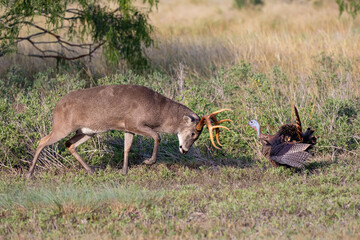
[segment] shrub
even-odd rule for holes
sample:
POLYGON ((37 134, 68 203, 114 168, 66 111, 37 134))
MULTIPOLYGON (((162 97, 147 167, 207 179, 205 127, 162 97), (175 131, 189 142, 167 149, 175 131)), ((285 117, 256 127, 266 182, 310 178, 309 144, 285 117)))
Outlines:
POLYGON ((238 8, 242 8, 252 6, 260 6, 264 4, 264 1, 262 0, 234 0, 235 6, 238 8))
MULTIPOLYGON (((220 113, 219 118, 231 118, 234 122, 225 124, 231 129, 231 133, 221 132, 220 141, 224 146, 222 151, 215 150, 210 144, 207 128, 189 153, 185 157, 179 153, 176 135, 162 134, 162 141, 160 146, 159 161, 184 163, 219 164, 223 163, 240 165, 249 163, 254 159, 262 158, 258 154, 260 147, 253 129, 247 126, 247 122, 252 119, 258 119, 264 133, 274 134, 281 125, 294 120, 293 106, 297 104, 304 129, 310 127, 316 129, 315 134, 319 136, 319 142, 314 151, 324 154, 338 154, 348 151, 358 151, 359 147, 360 124, 357 114, 360 110, 360 98, 354 94, 350 94, 349 89, 340 87, 348 81, 346 72, 351 70, 347 61, 336 59, 332 56, 321 56, 315 60, 320 65, 302 82, 290 78, 276 65, 270 73, 257 72, 251 64, 243 63, 227 68, 222 68, 209 78, 185 75, 183 79, 158 72, 143 76, 130 72, 97 79, 91 83, 96 85, 117 84, 137 84, 147 86, 164 95, 186 105, 201 117, 220 108, 232 108, 234 113, 220 113)), ((39 140, 51 131, 52 119, 52 111, 60 97, 75 89, 85 88, 89 83, 80 79, 79 75, 58 75, 49 78, 49 72, 37 74, 31 82, 21 76, 21 72, 11 68, 0 86, 0 124, 1 130, 0 163, 2 167, 13 168, 27 166, 31 160, 39 140)), ((105 134, 100 134, 80 146, 79 151, 90 164, 101 166, 121 166, 123 157, 123 132, 111 131, 105 134)), ((43 151, 40 161, 44 167, 74 165, 74 159, 64 146, 65 139, 43 151)), ((139 163, 151 155, 153 140, 138 135, 133 142, 129 163, 139 163)))

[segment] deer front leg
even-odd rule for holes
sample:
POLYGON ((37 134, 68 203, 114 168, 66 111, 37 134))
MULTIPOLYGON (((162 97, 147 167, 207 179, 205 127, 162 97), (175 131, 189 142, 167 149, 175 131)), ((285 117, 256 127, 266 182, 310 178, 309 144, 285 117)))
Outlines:
POLYGON ((152 164, 156 162, 158 150, 159 144, 161 140, 159 134, 149 127, 145 126, 142 127, 137 129, 136 133, 144 136, 151 137, 154 139, 154 146, 152 156, 151 158, 147 159, 142 163, 144 163, 148 165, 152 164))
POLYGON ((159 144, 161 140, 160 136, 159 135, 159 134, 154 131, 153 132, 153 133, 151 137, 154 139, 154 146, 152 156, 151 158, 145 160, 144 163, 148 165, 154 164, 156 162, 157 158, 157 156, 159 144))
POLYGON ((124 175, 127 175, 128 169, 128 157, 129 153, 132 143, 134 134, 129 132, 125 132, 125 138, 124 136, 125 141, 124 148, 124 160, 123 167, 122 171, 124 175))

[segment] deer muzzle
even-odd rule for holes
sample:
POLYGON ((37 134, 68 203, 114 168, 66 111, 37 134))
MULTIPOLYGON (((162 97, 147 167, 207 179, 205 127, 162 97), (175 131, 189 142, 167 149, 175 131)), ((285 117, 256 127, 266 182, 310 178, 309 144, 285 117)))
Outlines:
POLYGON ((183 146, 181 145, 179 146, 179 150, 182 154, 186 154, 188 151, 189 150, 184 150, 183 146))

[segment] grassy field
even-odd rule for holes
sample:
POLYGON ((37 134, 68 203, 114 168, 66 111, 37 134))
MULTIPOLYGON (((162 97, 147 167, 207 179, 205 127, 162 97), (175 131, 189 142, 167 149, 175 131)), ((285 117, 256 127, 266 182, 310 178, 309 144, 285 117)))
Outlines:
POLYGON ((340 239, 360 239, 360 117, 360 26, 359 17, 354 19, 345 14, 340 19, 336 3, 330 0, 304 1, 283 1, 269 0, 260 8, 236 9, 232 0, 160 0, 158 9, 150 14, 151 23, 155 26, 155 46, 145 50, 152 67, 146 73, 138 74, 120 65, 115 67, 107 65, 99 53, 89 66, 79 63, 54 70, 54 63, 27 59, 21 56, 12 56, 0 59, 0 239, 160 239, 340 239), (123 152, 123 133, 114 131, 96 136, 78 148, 80 155, 98 171, 93 175, 86 174, 64 146, 65 139, 45 149, 39 159, 34 180, 29 181, 24 178, 39 140, 51 130, 52 111, 57 101, 70 91, 98 85, 130 83, 148 86, 162 94, 186 105, 200 116, 221 108, 231 108, 234 112, 221 114, 220 118, 230 118, 235 122, 226 124, 232 132, 222 132, 220 141, 225 146, 220 152, 212 147, 206 129, 186 156, 179 154, 177 136, 163 134, 157 163, 149 167, 140 163, 152 153, 153 141, 136 135, 130 154, 130 170, 128 176, 121 175, 123 152), (274 133, 280 125, 294 120, 293 105, 298 107, 304 128, 313 127, 319 139, 308 167, 302 171, 273 167, 261 154, 261 147, 254 130, 246 125, 249 120, 257 118, 265 133, 274 133))
POLYGON ((116 170, 110 169, 100 171, 92 177, 81 171, 72 171, 59 174, 51 171, 41 174, 33 181, 27 181, 22 177, 12 174, 3 174, 0 186, 1 195, 0 202, 0 234, 6 239, 60 238, 73 239, 110 239, 114 238, 137 239, 195 239, 199 238, 214 239, 236 239, 240 238, 259 239, 276 239, 281 238, 304 239, 359 239, 360 188, 359 173, 360 163, 349 156, 335 161, 320 160, 304 173, 295 173, 285 168, 269 168, 267 163, 259 163, 243 168, 224 165, 220 167, 206 166, 195 168, 186 162, 175 164, 168 162, 149 167, 138 165, 131 168, 129 175, 125 177, 116 170))

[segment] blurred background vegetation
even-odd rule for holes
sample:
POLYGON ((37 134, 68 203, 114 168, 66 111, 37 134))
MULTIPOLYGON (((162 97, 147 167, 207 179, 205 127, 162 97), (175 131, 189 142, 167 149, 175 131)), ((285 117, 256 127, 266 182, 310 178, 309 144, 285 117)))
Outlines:
MULTIPOLYGON (((31 43, 22 40, 15 44, 8 41, 38 33, 33 28, 20 28, 7 39, 2 35, 3 55, 0 59, 0 167, 12 171, 27 169, 39 140, 51 130, 52 111, 57 101, 72 90, 107 84, 138 84, 147 86, 170 98, 183 103, 200 116, 220 108, 232 108, 235 112, 222 115, 235 121, 229 125, 232 131, 221 133, 221 141, 224 146, 222 152, 212 148, 206 130, 186 157, 179 154, 176 136, 163 135, 160 147, 159 161, 191 165, 221 165, 250 166, 262 158, 254 130, 246 126, 248 120, 257 119, 263 127, 263 132, 274 133, 280 125, 294 120, 293 105, 298 107, 304 128, 313 127, 320 138, 314 156, 314 162, 333 161, 344 156, 358 156, 360 136, 360 87, 360 51, 360 23, 351 6, 352 1, 314 0, 271 0, 263 1, 201 0, 163 0, 158 3, 154 1, 113 1, 106 10, 127 6, 132 11, 123 14, 142 14, 145 27, 140 29, 146 38, 144 42, 137 42, 142 49, 134 55, 122 55, 114 60, 116 48, 125 41, 112 42, 116 37, 114 29, 95 39, 91 31, 84 32, 82 36, 69 39, 81 44, 91 39, 93 44, 103 43, 103 47, 87 56, 73 61, 64 61, 60 57, 50 58, 31 58, 27 56, 36 53, 31 43)), ((109 165, 115 167, 122 165, 123 153, 122 133, 114 131, 105 134, 101 134, 79 147, 79 151, 90 164, 101 167, 109 165)), ((78 166, 63 144, 66 139, 45 149, 40 158, 42 168, 78 166)), ((130 162, 136 164, 152 153, 152 140, 137 135, 131 151, 130 162)), ((44 11, 34 8, 32 13, 25 17, 42 26, 62 26, 60 22, 44 20, 44 11)), ((64 54, 59 47, 47 44, 46 48, 51 51, 64 54)), ((63 1, 70 6, 85 7, 75 1, 63 1)), ((4 8, 13 1, 1 1, 2 11, 5 17, 4 8)), ((66 19, 66 9, 63 4, 59 15, 66 19)), ((44 34, 37 41, 51 41, 44 34)), ((95 2, 82 1, 81 3, 95 4, 95 2)))

